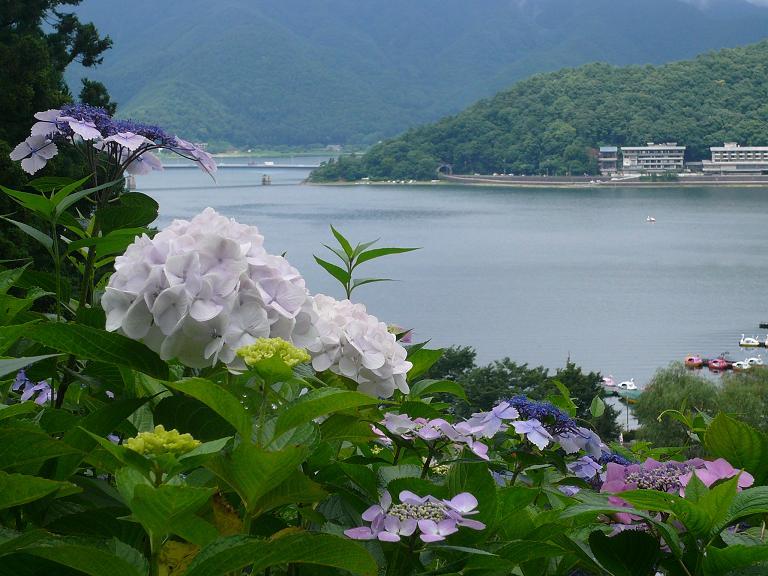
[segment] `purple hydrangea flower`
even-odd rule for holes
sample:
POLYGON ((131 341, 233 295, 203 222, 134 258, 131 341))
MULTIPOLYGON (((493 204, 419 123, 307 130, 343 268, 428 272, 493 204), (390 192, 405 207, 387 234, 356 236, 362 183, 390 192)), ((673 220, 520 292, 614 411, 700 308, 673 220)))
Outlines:
POLYGON ((575 461, 567 464, 567 469, 577 477, 587 481, 593 480, 597 477, 598 479, 602 471, 602 466, 597 462, 588 456, 584 456, 575 461))
POLYGON ((613 463, 618 464, 623 466, 627 466, 632 464, 636 464, 637 462, 626 458, 618 453, 610 452, 603 452, 598 461, 600 464, 605 466, 609 463, 613 463))
POLYGON ((33 399, 36 404, 43 405, 51 400, 53 396, 53 392, 50 385, 47 381, 41 381, 36 384, 27 377, 25 370, 21 369, 17 374, 12 385, 12 390, 16 392, 21 392, 20 400, 23 402, 33 399))
POLYGON ((540 421, 536 419, 532 419, 524 421, 518 421, 511 423, 518 434, 525 435, 526 438, 541 450, 543 450, 553 439, 552 435, 545 429, 540 421))
POLYGON ((519 395, 508 400, 509 404, 515 408, 519 413, 521 418, 537 420, 547 427, 551 433, 562 433, 568 431, 575 431, 579 428, 575 421, 566 413, 552 404, 547 402, 540 402, 531 400, 524 396, 519 395))
POLYGON ((31 135, 27 139, 16 146, 10 154, 10 159, 14 161, 21 161, 22 170, 30 174, 34 174, 45 166, 49 160, 55 156, 58 152, 57 146, 51 139, 43 135, 31 135))
POLYGON ((387 492, 383 493, 379 504, 371 506, 362 515, 363 521, 370 522, 370 526, 355 527, 345 531, 345 535, 352 539, 367 540, 376 539, 387 542, 397 542, 404 536, 412 536, 418 527, 420 532, 419 537, 423 542, 434 542, 444 540, 446 536, 457 532, 460 526, 478 530, 485 529, 484 523, 464 517, 477 513, 477 499, 469 493, 459 494, 449 500, 440 500, 430 495, 422 497, 408 491, 402 491, 399 496, 400 504, 393 504, 390 496, 387 492))

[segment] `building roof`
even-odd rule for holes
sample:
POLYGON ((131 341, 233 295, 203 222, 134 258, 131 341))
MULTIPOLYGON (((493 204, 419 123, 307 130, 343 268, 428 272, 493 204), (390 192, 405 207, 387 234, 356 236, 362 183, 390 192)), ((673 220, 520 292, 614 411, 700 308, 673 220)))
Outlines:
POLYGON ((624 151, 645 151, 674 150, 685 151, 686 146, 671 145, 665 144, 653 144, 655 145, 633 147, 629 146, 623 146, 622 149, 624 151))
POLYGON ((741 146, 738 145, 734 146, 729 146, 711 147, 710 150, 714 152, 731 152, 735 151, 744 152, 748 152, 752 151, 763 152, 768 151, 768 146, 741 146))
POLYGON ((618 152, 618 147, 614 146, 602 146, 598 149, 601 153, 618 152))

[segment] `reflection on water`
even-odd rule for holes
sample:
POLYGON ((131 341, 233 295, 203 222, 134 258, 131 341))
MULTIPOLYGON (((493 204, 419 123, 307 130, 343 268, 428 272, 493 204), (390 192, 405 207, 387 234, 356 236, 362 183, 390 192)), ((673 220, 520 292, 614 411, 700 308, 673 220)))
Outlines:
POLYGON ((380 260, 360 273, 395 278, 402 281, 363 287, 355 294, 375 314, 387 321, 414 328, 418 338, 431 340, 433 345, 474 345, 482 362, 507 356, 516 361, 556 368, 570 358, 584 368, 643 383, 659 368, 692 352, 712 356, 729 350, 740 359, 737 341, 741 333, 754 334, 760 321, 768 321, 768 310, 764 303, 766 283, 766 217, 768 213, 768 189, 657 188, 653 189, 517 189, 426 186, 301 186, 305 172, 272 170, 272 186, 260 186, 261 170, 220 170, 215 183, 198 171, 172 170, 139 179, 139 187, 160 201, 161 226, 178 217, 188 218, 210 205, 223 213, 260 228, 272 253, 283 253, 302 271, 312 291, 341 296, 339 288, 314 262, 311 255, 323 253, 322 242, 329 242, 331 222, 354 240, 382 239, 382 245, 421 246, 421 251, 380 260), (654 225, 644 222, 648 214, 658 219, 654 225))

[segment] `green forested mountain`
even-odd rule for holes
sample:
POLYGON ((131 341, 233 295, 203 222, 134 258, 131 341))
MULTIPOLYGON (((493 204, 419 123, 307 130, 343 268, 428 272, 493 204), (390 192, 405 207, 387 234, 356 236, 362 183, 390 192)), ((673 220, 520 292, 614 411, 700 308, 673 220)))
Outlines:
MULTIPOLYGON (((710 0, 694 3, 676 0, 219 0, 86 0, 77 12, 113 38, 115 44, 99 70, 88 75, 104 82, 120 105, 121 113, 157 122, 197 139, 245 147, 280 144, 303 145, 314 143, 373 143, 412 127, 457 112, 478 99, 489 96, 532 74, 597 61, 620 65, 668 62, 691 57, 703 51, 758 41, 768 32, 768 8, 757 6, 758 0, 710 0)), ((76 86, 78 69, 72 69, 69 80, 76 86)))
POLYGON ((399 137, 377 145, 361 157, 351 157, 317 170, 312 177, 317 180, 370 178, 433 178, 438 163, 450 163, 456 173, 471 173, 576 174, 595 171, 594 149, 601 145, 641 145, 650 141, 675 141, 688 146, 688 161, 708 157, 709 147, 727 141, 737 141, 743 144, 768 145, 768 40, 755 45, 705 54, 693 60, 658 66, 615 67, 605 64, 591 64, 532 77, 489 99, 481 101, 459 114, 430 125, 411 130, 399 137))

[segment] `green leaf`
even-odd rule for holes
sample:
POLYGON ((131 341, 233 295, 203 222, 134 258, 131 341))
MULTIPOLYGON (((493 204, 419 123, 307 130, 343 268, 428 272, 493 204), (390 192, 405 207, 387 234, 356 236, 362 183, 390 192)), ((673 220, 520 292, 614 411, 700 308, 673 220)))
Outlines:
POLYGON ((0 404, 0 421, 11 418, 15 418, 17 416, 30 413, 35 412, 41 409, 35 402, 24 402, 11 405, 4 405, 0 404))
POLYGON ((605 410, 605 404, 599 395, 594 397, 591 403, 590 408, 590 413, 593 418, 600 418, 604 414, 605 410))
POLYGON ((307 450, 302 447, 288 447, 279 451, 269 452, 245 442, 236 447, 231 454, 220 456, 208 462, 206 466, 227 483, 239 494, 244 503, 248 513, 253 512, 261 499, 266 494, 277 487, 294 473, 307 456, 307 450))
MULTIPOLYGON (((98 442, 92 436, 103 437, 111 433, 127 418, 147 402, 149 398, 123 399, 111 402, 77 420, 77 426, 67 431, 63 437, 63 441, 86 454, 95 448, 98 442)), ((77 468, 83 458, 82 454, 75 456, 66 456, 59 458, 54 476, 58 479, 68 478, 77 468)))
POLYGON ((768 561, 768 545, 753 546, 737 545, 732 545, 725 548, 717 548, 711 545, 706 547, 706 552, 704 558, 704 572, 705 576, 720 576, 726 574, 736 574, 738 570, 747 568, 756 564, 763 562, 768 561))
POLYGON ((376 436, 372 431, 370 423, 363 421, 358 417, 339 414, 335 414, 326 419, 320 426, 320 430, 322 439, 327 442, 339 440, 345 440, 351 442, 357 442, 366 443, 376 438, 376 436))
POLYGON ((761 515, 768 514, 768 486, 758 486, 738 493, 730 504, 727 516, 726 525, 730 525, 741 519, 754 515, 761 515))
POLYGON ((275 437, 279 437, 283 433, 301 424, 309 422, 321 416, 357 407, 377 404, 379 400, 369 395, 363 393, 332 388, 324 388, 311 391, 285 407, 281 408, 275 428, 275 437))
POLYGON ((321 486, 307 477, 300 471, 294 471, 289 477, 256 501, 252 513, 257 516, 271 510, 287 504, 312 504, 323 500, 328 494, 321 486))
POLYGON ((52 257, 54 256, 53 244, 53 240, 50 236, 31 226, 5 217, 0 217, 4 220, 14 225, 26 234, 36 240, 43 245, 52 257))
POLYGON ((357 258, 355 266, 359 265, 367 261, 388 255, 410 252, 416 250, 420 248, 404 248, 387 247, 383 248, 378 248, 369 250, 361 253, 357 258))
POLYGON ((75 486, 67 482, 60 482, 34 476, 18 474, 10 474, 0 471, 0 510, 29 503, 55 493, 63 496, 81 491, 75 486))
POLYGON ((0 377, 17 372, 22 369, 26 368, 28 366, 49 358, 60 356, 60 354, 48 354, 36 356, 14 358, 6 359, 0 359, 0 377))
POLYGON ((70 184, 74 181, 72 178, 66 177, 44 176, 29 181, 26 185, 35 189, 41 192, 50 192, 54 190, 70 184))
POLYGON ((71 181, 65 184, 58 189, 51 198, 53 204, 58 205, 61 201, 63 199, 86 183, 91 178, 91 174, 76 181, 71 181))
POLYGON ((59 190, 54 196, 53 201, 57 204, 54 213, 57 217, 62 214, 65 210, 80 200, 93 193, 116 185, 123 181, 121 179, 106 183, 87 189, 77 192, 73 192, 91 176, 75 182, 59 190))
POLYGON ((155 200, 145 194, 135 192, 121 194, 119 204, 113 204, 101 209, 96 213, 96 217, 104 234, 108 234, 114 230, 128 228, 141 228, 149 226, 157 217, 159 206, 155 200))
POLYGON ((374 283, 383 282, 389 282, 394 280, 387 278, 360 278, 354 280, 352 284, 353 289, 363 285, 374 283))
POLYGON ((333 234, 337 241, 344 251, 348 258, 351 258, 354 252, 350 244, 346 238, 337 230, 331 224, 331 230, 333 234))
POLYGON ((216 488, 206 488, 183 485, 171 485, 167 484, 157 487, 140 484, 135 487, 129 506, 133 514, 145 528, 149 532, 155 535, 163 535, 171 533, 178 534, 174 524, 180 521, 184 525, 186 517, 193 514, 209 501, 215 492, 216 488))
POLYGON ((348 283, 350 279, 350 275, 347 271, 336 265, 326 261, 316 256, 314 256, 315 261, 321 266, 330 274, 340 282, 344 284, 348 283))
MULTIPOLYGON (((479 463, 457 462, 451 466, 447 480, 448 489, 451 497, 463 492, 468 492, 474 495, 478 501, 478 514, 472 518, 479 520, 488 526, 492 526, 496 517, 497 498, 496 493, 496 484, 489 471, 487 464, 479 463)), ((473 539, 485 539, 483 532, 478 532, 473 539)))
POLYGON ((339 257, 339 259, 348 264, 350 263, 349 257, 344 251, 326 244, 322 245, 339 257))
POLYGON ((768 436, 746 424, 721 413, 713 420, 704 436, 704 445, 712 456, 726 459, 733 467, 745 470, 754 476, 756 483, 760 485, 768 483, 768 436))
POLYGON ((634 530, 628 530, 610 538, 600 531, 595 531, 590 534, 589 539, 590 548, 599 562, 615 576, 645 576, 654 573, 654 568, 660 556, 660 544, 657 539, 643 532, 634 530))
POLYGON ((22 549, 23 553, 39 557, 76 570, 90 576, 145 576, 146 572, 132 562, 115 553, 107 548, 103 541, 91 541, 77 538, 61 539, 49 538, 22 549))
POLYGON ((427 379, 416 382, 410 386, 410 396, 422 397, 440 393, 447 393, 466 400, 466 393, 462 385, 456 381, 446 380, 434 380, 427 379))
POLYGON ((302 532, 280 536, 267 540, 244 536, 233 536, 221 538, 201 550, 190 565, 184 576, 218 576, 239 571, 246 566, 253 565, 252 573, 259 573, 272 566, 290 563, 319 565, 366 576, 376 576, 378 572, 377 564, 371 555, 360 545, 350 540, 327 534, 311 534, 302 532))
POLYGON ((48 459, 66 455, 79 454, 78 450, 59 440, 52 438, 38 429, 24 426, 8 426, 0 428, 0 470, 13 471, 26 471, 21 469, 33 464, 40 464, 48 459))
POLYGON ((26 209, 37 214, 47 220, 49 219, 53 211, 54 207, 53 203, 45 195, 18 191, 10 189, 0 185, 1 190, 19 204, 26 209))
POLYGON ((413 365, 407 375, 407 380, 410 382, 427 372, 432 365, 440 359, 443 353, 443 349, 428 349, 421 347, 414 351, 410 350, 407 358, 413 365))
POLYGON ((513 561, 517 565, 536 559, 563 556, 565 552, 561 547, 548 543, 537 541, 516 540, 505 544, 503 547, 496 551, 497 556, 513 561))
POLYGON ((28 270, 29 263, 22 267, 0 271, 0 294, 6 294, 9 289, 14 286, 17 285, 20 279, 28 270))
POLYGON ((131 228, 115 230, 104 236, 86 238, 74 241, 67 245, 67 252, 71 253, 87 247, 96 247, 97 257, 101 258, 118 253, 124 252, 127 247, 134 242, 137 236, 147 232, 146 228, 131 228))
POLYGON ((202 402, 230 423, 245 440, 250 440, 252 428, 251 417, 237 398, 226 389, 211 381, 201 378, 188 378, 174 382, 164 382, 165 385, 194 398, 202 402))
POLYGON ((32 327, 26 335, 28 339, 38 342, 48 347, 86 359, 128 367, 161 379, 168 380, 168 366, 157 354, 141 343, 116 333, 76 324, 54 323, 44 323, 32 327))

